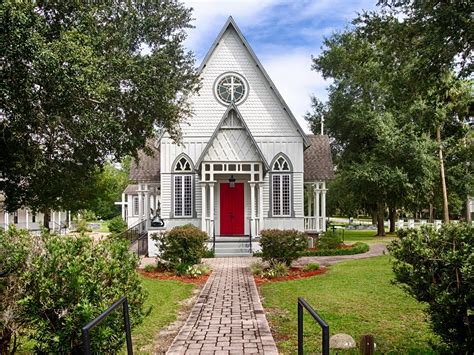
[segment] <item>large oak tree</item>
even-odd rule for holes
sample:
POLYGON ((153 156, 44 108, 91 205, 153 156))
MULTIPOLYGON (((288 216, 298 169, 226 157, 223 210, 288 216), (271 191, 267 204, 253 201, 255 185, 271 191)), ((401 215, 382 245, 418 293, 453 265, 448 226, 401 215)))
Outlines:
POLYGON ((51 208, 74 209, 88 192, 97 171, 108 161, 119 161, 128 154, 135 155, 158 128, 167 130, 174 138, 179 139, 178 124, 190 114, 190 109, 186 103, 187 96, 197 90, 198 78, 192 54, 185 51, 182 44, 186 36, 185 30, 190 26, 190 10, 177 1, 85 2, 43 1, 21 2, 6 0, 0 6, 2 37, 1 44, 0 111, 0 191, 4 194, 7 209, 12 211, 24 205, 43 212, 51 208))

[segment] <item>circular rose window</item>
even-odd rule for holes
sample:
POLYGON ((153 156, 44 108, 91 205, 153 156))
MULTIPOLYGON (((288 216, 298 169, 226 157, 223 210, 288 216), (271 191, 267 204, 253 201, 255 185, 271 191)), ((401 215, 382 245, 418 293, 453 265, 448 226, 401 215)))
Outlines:
POLYGON ((232 102, 236 104, 240 103, 246 98, 247 92, 247 86, 244 78, 236 73, 227 73, 217 78, 215 86, 215 93, 220 102, 226 105, 232 102))

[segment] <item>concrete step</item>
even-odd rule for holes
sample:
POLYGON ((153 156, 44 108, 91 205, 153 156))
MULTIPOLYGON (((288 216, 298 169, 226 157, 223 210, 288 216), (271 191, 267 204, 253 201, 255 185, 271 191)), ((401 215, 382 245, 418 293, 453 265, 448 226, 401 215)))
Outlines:
POLYGON ((216 243, 215 245, 216 249, 219 248, 219 249, 238 248, 248 248, 250 247, 250 243, 247 243, 241 242, 239 243, 216 243))

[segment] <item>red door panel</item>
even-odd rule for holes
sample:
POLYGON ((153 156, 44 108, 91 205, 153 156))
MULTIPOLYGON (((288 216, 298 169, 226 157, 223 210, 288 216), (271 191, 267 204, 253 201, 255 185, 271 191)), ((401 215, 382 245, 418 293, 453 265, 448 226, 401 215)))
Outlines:
POLYGON ((230 188, 230 183, 222 183, 220 186, 220 235, 244 235, 244 183, 235 183, 235 188, 230 188))

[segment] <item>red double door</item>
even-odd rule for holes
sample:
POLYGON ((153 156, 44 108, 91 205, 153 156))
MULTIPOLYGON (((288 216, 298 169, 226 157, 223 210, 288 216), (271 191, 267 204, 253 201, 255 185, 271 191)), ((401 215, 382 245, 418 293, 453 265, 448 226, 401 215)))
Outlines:
POLYGON ((244 183, 235 183, 235 186, 231 188, 229 183, 220 183, 220 235, 244 235, 244 183))

